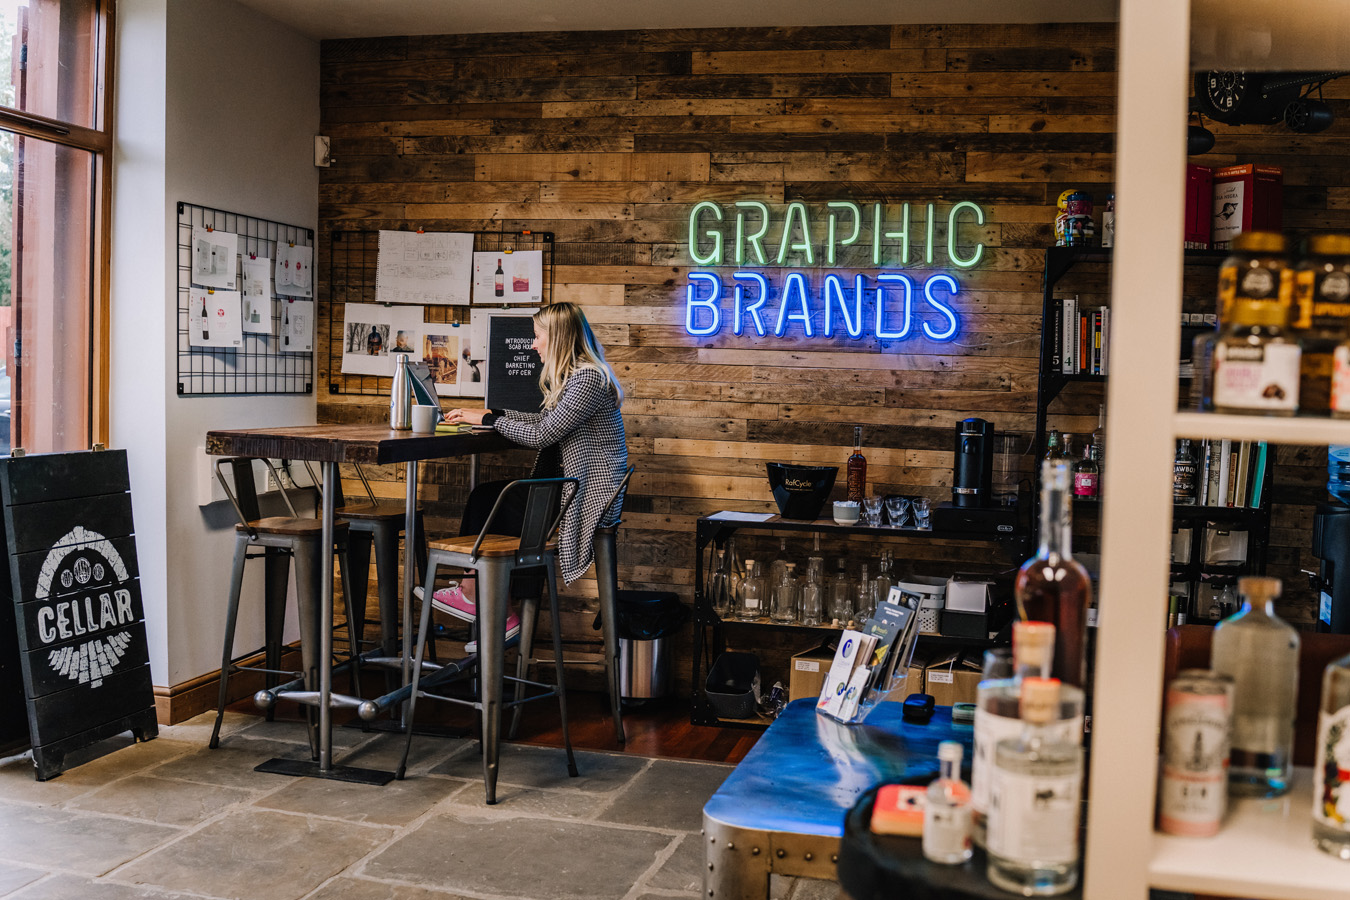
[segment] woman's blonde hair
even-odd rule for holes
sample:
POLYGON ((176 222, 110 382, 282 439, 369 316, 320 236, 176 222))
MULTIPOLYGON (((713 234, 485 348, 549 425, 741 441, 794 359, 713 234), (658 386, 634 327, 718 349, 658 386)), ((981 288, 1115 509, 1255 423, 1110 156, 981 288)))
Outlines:
POLYGON ((557 302, 540 309, 533 317, 535 324, 547 337, 546 351, 543 358, 539 383, 544 396, 544 409, 551 409, 556 405, 568 378, 578 367, 591 366, 599 370, 614 392, 617 406, 622 403, 623 392, 612 369, 605 359, 604 352, 580 307, 570 302, 557 302))

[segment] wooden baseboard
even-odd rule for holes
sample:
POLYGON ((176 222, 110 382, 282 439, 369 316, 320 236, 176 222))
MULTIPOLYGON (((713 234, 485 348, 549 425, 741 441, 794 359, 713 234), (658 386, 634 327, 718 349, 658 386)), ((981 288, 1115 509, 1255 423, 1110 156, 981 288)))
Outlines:
MULTIPOLYGON (((167 687, 157 685, 154 689, 157 721, 161 725, 174 725, 217 708, 220 672, 216 670, 183 683, 167 687)), ((229 704, 248 697, 265 686, 265 675, 257 672, 237 672, 231 677, 227 696, 229 704)), ((299 650, 291 647, 283 657, 282 667, 298 666, 299 650)), ((264 658, 260 655, 240 661, 240 665, 259 665, 264 658)))

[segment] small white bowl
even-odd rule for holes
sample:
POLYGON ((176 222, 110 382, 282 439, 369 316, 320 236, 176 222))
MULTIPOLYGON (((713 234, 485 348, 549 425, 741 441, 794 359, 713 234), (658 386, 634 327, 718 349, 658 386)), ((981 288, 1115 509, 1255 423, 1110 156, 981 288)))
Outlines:
POLYGON ((840 525, 855 525, 860 518, 861 510, 860 504, 855 501, 834 501, 833 506, 833 520, 840 525))

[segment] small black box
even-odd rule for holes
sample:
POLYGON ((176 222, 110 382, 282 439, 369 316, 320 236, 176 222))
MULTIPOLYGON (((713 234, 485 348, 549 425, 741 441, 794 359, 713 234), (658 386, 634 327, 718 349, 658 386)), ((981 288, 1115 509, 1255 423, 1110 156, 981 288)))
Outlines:
POLYGON ((940 635, 947 637, 975 639, 988 639, 988 612, 975 613, 944 609, 940 617, 940 635))
POLYGON ((932 509, 932 527, 936 531, 989 534, 1014 533, 1017 529, 1018 519, 1017 506, 975 507, 957 507, 949 502, 941 502, 932 509))

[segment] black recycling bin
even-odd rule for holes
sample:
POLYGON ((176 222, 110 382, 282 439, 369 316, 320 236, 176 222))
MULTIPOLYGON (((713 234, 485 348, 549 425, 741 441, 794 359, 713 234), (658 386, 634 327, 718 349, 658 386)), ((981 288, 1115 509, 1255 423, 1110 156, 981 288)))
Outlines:
POLYGON ((689 617, 689 611, 674 592, 630 590, 618 590, 616 596, 621 698, 625 700, 649 699, 663 697, 669 692, 672 654, 668 637, 679 629, 689 617))

